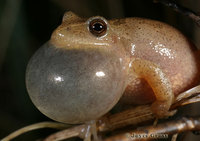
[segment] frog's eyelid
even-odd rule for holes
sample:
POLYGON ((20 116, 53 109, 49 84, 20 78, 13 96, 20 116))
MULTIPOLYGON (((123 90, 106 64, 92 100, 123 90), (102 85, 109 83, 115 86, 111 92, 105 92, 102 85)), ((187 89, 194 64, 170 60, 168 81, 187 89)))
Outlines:
POLYGON ((93 20, 97 19, 101 19, 102 20, 107 24, 108 24, 107 20, 103 17, 99 16, 95 16, 90 18, 85 22, 88 24, 93 20))

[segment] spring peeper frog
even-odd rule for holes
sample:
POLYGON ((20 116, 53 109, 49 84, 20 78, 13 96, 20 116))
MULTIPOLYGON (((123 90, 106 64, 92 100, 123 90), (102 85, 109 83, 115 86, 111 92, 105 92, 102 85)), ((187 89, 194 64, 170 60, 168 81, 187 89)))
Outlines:
POLYGON ((197 50, 186 37, 174 28, 164 23, 152 20, 139 18, 131 18, 108 20, 102 17, 97 16, 86 19, 80 17, 71 12, 68 12, 64 15, 62 23, 53 33, 50 40, 39 49, 31 59, 28 65, 26 75, 26 83, 29 94, 33 102, 42 113, 55 120, 66 123, 81 123, 99 118, 110 110, 121 98, 120 102, 127 104, 137 104, 152 103, 152 111, 159 117, 165 117, 173 114, 169 109, 174 100, 174 96, 196 84, 199 80, 199 74, 200 70, 199 63, 200 58, 197 54, 197 50))

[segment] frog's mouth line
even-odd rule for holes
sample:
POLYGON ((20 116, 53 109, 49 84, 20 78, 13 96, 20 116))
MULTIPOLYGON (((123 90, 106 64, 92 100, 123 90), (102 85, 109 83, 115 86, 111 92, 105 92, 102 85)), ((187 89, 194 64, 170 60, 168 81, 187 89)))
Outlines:
POLYGON ((84 51, 84 52, 86 51, 90 52, 90 51, 94 52, 96 49, 96 52, 100 52, 104 53, 108 52, 112 53, 113 52, 111 48, 110 48, 108 44, 96 44, 95 46, 93 45, 87 44, 83 44, 69 45, 60 47, 56 47, 54 45, 50 40, 49 43, 49 44, 55 47, 55 48, 57 50, 74 51, 72 50, 77 51, 81 51, 79 52, 84 51))
POLYGON ((103 48, 109 48, 110 44, 108 43, 97 43, 99 42, 95 43, 85 42, 87 43, 83 42, 85 43, 79 42, 77 43, 75 40, 74 42, 67 44, 58 44, 56 43, 52 40, 48 41, 54 46, 57 48, 73 49, 79 49, 83 48, 83 47, 88 49, 97 47, 101 48, 105 47, 103 48))

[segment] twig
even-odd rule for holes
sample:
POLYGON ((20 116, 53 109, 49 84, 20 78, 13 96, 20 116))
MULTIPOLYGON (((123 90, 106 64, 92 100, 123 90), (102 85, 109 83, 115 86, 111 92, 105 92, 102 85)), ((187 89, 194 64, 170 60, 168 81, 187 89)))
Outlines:
MULTIPOLYGON (((119 113, 105 117, 104 118, 99 120, 99 124, 100 123, 98 127, 99 129, 99 131, 106 131, 124 127, 130 125, 134 126, 147 121, 151 121, 155 119, 155 117, 153 113, 152 112, 150 105, 141 105, 125 111, 123 111, 119 113)), ((175 99, 174 103, 171 107, 170 110, 174 110, 182 106, 194 103, 200 102, 200 85, 197 86, 186 91, 178 95, 175 99)))
POLYGON ((109 131, 124 127, 130 125, 134 126, 140 124, 144 122, 150 121, 156 118, 152 112, 150 105, 142 105, 140 106, 139 106, 123 111, 122 112, 111 115, 106 116, 100 119, 99 120, 97 123, 98 130, 101 132, 109 131))
MULTIPOLYGON (((97 129, 100 133, 101 132, 109 131, 128 126, 128 125, 135 126, 145 122, 154 120, 155 118, 154 114, 152 112, 150 105, 141 105, 125 111, 111 115, 106 116, 102 118, 97 121, 97 129)), ((73 137, 77 137, 80 136, 80 132, 83 128, 84 130, 86 126, 85 124, 76 126, 68 129, 67 128, 72 125, 68 125, 59 123, 49 122, 42 122, 25 127, 14 132, 8 136, 1 140, 2 141, 8 141, 26 132, 37 129, 46 128, 66 129, 58 132, 49 136, 45 141, 50 141, 61 140, 73 137)), ((173 110, 185 105, 193 103, 200 102, 200 85, 182 93, 177 97, 176 98, 174 103, 171 107, 170 109, 173 110)), ((190 128, 187 129, 190 130, 190 128)), ((183 132, 183 130, 180 131, 183 132)))
POLYGON ((171 107, 170 109, 172 110, 177 108, 181 106, 183 106, 188 104, 197 103, 195 102, 200 102, 200 85, 197 86, 192 88, 182 93, 177 96, 174 103, 171 107))
POLYGON ((81 130, 85 128, 87 126, 83 125, 78 125, 80 126, 73 127, 69 129, 66 129, 61 132, 57 132, 57 133, 51 135, 44 140, 45 141, 58 141, 63 140, 68 138, 80 136, 81 130))
POLYGON ((65 129, 71 126, 72 125, 61 124, 63 123, 51 122, 40 122, 42 123, 38 123, 27 126, 18 130, 17 130, 6 137, 0 140, 3 141, 9 141, 18 136, 24 133, 34 130, 44 128, 48 128, 61 129, 65 129))
POLYGON ((189 9, 179 5, 172 1, 168 0, 152 0, 156 3, 160 3, 169 7, 170 7, 177 12, 181 13, 182 14, 187 16, 193 20, 194 20, 197 25, 200 26, 200 16, 196 14, 196 13, 189 9))
MULTIPOLYGON (((97 121, 97 129, 99 132, 103 132, 113 130, 119 128, 121 128, 128 125, 137 125, 137 124, 145 122, 149 120, 153 120, 155 118, 153 114, 149 105, 141 105, 143 106, 139 106, 133 109, 128 110, 115 114, 108 116, 106 116, 102 118, 97 121)), ((58 132, 50 135, 43 141, 58 141, 66 139, 73 137, 79 137, 80 135, 80 131, 86 128, 88 126, 84 124, 85 125, 81 125, 77 126, 64 130, 58 132)))
MULTIPOLYGON (((155 117, 151 110, 151 109, 150 105, 143 105, 135 108, 131 109, 115 114, 104 117, 98 120, 97 125, 97 130, 100 132, 110 131, 116 129, 124 127, 129 125, 134 126, 140 124, 144 122, 150 121, 155 119, 155 117)), ((197 86, 193 88, 180 94, 180 96, 176 97, 174 104, 171 107, 172 110, 176 109, 181 106, 188 104, 199 102, 200 102, 200 93, 200 86, 197 86)), ((52 138, 53 139, 54 137, 59 135, 60 137, 58 138, 67 139, 68 137, 69 136, 65 133, 67 132, 65 129, 64 131, 60 131, 56 133, 51 135, 47 138, 49 139, 48 141, 55 141, 55 140, 50 140, 50 137, 52 138)), ((67 131, 73 132, 71 131, 75 130, 72 128, 67 131)), ((77 129, 76 133, 77 131, 76 135, 78 136, 79 132, 77 129)), ((185 131, 185 127, 183 131, 181 127, 181 132, 183 132, 185 131)), ((118 140, 120 140, 120 138, 119 136, 116 137, 119 137, 118 140)), ((174 124, 170 124, 171 126, 174 124)), ((170 132, 172 131, 168 129, 170 132)), ((126 133, 122 134, 125 135, 126 133)), ((190 130, 190 128, 187 129, 190 130)), ((173 133, 178 133, 176 132, 175 132, 173 133)))
POLYGON ((124 134, 119 134, 115 136, 110 137, 104 140, 105 141, 117 141, 121 140, 126 141, 130 141, 130 140, 134 141, 139 139, 141 141, 141 139, 152 139, 166 138, 171 134, 179 133, 183 132, 188 131, 200 130, 200 118, 188 118, 184 117, 180 119, 160 124, 156 126, 151 126, 140 128, 136 130, 128 132, 122 133, 124 134), (143 138, 138 138, 137 134, 138 135, 143 135, 143 138))
POLYGON ((178 133, 177 133, 173 135, 171 141, 176 141, 178 136, 178 133))
POLYGON ((180 101, 184 99, 189 98, 193 96, 196 96, 194 95, 200 93, 200 85, 197 86, 192 88, 180 94, 176 97, 176 102, 180 101))

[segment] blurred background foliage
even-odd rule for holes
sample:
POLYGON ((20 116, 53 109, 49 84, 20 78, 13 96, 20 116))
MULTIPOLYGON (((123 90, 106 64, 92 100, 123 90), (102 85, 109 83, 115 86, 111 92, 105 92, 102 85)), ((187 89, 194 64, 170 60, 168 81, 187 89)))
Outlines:
MULTIPOLYGON (((152 0, 72 0, 0 0, 0 138, 1 138, 7 135, 11 132, 17 129, 30 124, 43 121, 50 120, 39 112, 33 105, 28 96, 25 85, 25 72, 28 61, 35 51, 50 38, 52 31, 60 24, 64 11, 72 11, 83 17, 88 17, 96 15, 100 15, 109 19, 112 18, 135 17, 143 17, 163 21, 179 29, 187 36, 198 46, 200 46, 200 29, 187 17, 175 12, 171 9, 162 5, 153 3, 152 0)), ((42 138, 54 130, 41 130, 28 133, 16 139, 16 141, 21 140, 36 140, 38 136, 42 138)), ((178 3, 196 12, 200 12, 200 7, 199 9, 200 1, 198 0, 177 0, 178 3)))

